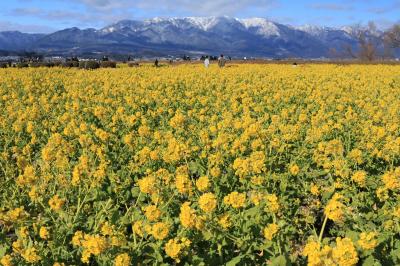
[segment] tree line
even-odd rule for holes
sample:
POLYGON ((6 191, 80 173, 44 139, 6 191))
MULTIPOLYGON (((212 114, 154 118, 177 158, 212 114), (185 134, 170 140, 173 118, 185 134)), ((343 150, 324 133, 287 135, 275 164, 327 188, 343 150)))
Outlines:
POLYGON ((350 58, 365 61, 373 61, 378 59, 387 60, 394 58, 395 54, 395 49, 400 48, 400 25, 395 25, 382 33, 379 32, 374 22, 369 22, 366 28, 359 24, 354 26, 351 33, 356 39, 356 45, 348 44, 345 45, 340 53, 335 49, 331 49, 331 53, 332 57, 337 57, 350 58))

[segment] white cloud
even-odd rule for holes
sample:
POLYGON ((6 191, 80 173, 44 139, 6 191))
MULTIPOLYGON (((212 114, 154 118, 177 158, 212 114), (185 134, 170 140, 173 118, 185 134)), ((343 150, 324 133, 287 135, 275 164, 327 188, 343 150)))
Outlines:
POLYGON ((354 7, 346 4, 322 3, 314 3, 316 4, 311 4, 310 7, 317 10, 321 10, 338 11, 353 11, 354 9, 354 7))
POLYGON ((278 0, 205 0, 201 1, 189 0, 138 0, 134 1, 130 0, 74 0, 75 2, 79 2, 89 8, 99 10, 115 11, 122 8, 126 8, 139 9, 143 11, 150 10, 158 11, 162 13, 166 12, 174 14, 203 15, 201 16, 214 15, 238 15, 245 10, 250 9, 259 9, 266 10, 274 5, 278 0))
MULTIPOLYGON (((59 27, 70 27, 77 26, 81 28, 93 27, 100 28, 109 24, 125 19, 139 19, 148 18, 156 16, 167 17, 200 16, 220 16, 224 15, 242 17, 247 17, 256 9, 259 16, 267 16, 267 11, 271 8, 275 7, 279 0, 204 0, 200 1, 194 0, 52 0, 53 5, 56 2, 63 3, 64 9, 58 9, 44 8, 46 5, 38 5, 34 6, 35 1, 25 0, 18 0, 27 4, 1 13, 10 17, 16 17, 14 16, 36 18, 40 21, 54 22, 59 27)), ((18 28, 15 26, 10 26, 7 28, 18 28)), ((26 29, 24 26, 20 29, 26 29)), ((43 27, 42 31, 47 27, 43 27)))
POLYGON ((60 24, 67 26, 94 27, 99 27, 104 26, 105 23, 112 23, 122 19, 129 18, 129 14, 122 12, 116 14, 112 12, 80 12, 68 10, 46 10, 38 8, 17 8, 6 13, 6 15, 23 17, 32 17, 47 21, 54 21, 60 24))
POLYGON ((26 33, 50 33, 56 31, 56 29, 47 26, 30 24, 29 25, 17 23, 15 23, 7 21, 0 21, 0 32, 5 31, 20 31, 26 33))

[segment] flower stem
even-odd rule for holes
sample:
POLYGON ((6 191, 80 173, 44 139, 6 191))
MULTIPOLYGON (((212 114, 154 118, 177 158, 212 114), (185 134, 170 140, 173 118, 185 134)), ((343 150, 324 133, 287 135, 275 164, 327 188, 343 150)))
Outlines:
POLYGON ((325 214, 325 218, 323 222, 323 223, 319 236, 319 242, 321 243, 323 235, 326 225, 328 218, 325 214))

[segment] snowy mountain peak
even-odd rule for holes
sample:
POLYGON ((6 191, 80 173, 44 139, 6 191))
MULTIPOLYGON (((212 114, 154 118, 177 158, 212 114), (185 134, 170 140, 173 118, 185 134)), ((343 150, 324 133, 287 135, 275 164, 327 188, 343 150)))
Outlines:
POLYGON ((301 30, 307 32, 320 32, 325 30, 325 27, 322 27, 314 25, 307 24, 305 25, 301 25, 303 26, 296 27, 296 29, 301 30))
POLYGON ((230 21, 234 20, 234 19, 227 17, 187 17, 186 20, 191 23, 197 27, 202 30, 207 31, 213 27, 217 24, 222 22, 223 21, 230 21))
POLYGON ((278 28, 277 24, 274 23, 266 19, 262 18, 251 18, 249 19, 242 19, 241 21, 244 26, 246 29, 253 28, 257 28, 256 32, 261 35, 268 36, 274 35, 279 36, 280 36, 279 28, 278 28))
POLYGON ((326 34, 330 32, 341 31, 343 30, 335 28, 330 27, 320 26, 306 24, 306 25, 301 26, 295 28, 297 29, 312 35, 314 36, 318 36, 322 34, 326 34))
POLYGON ((166 18, 158 17, 141 21, 136 21, 124 20, 112 25, 105 27, 100 31, 104 33, 111 33, 119 30, 126 29, 134 30, 142 26, 165 25, 172 25, 178 27, 192 27, 204 31, 209 31, 218 25, 220 28, 233 26, 242 27, 246 29, 253 28, 257 28, 256 31, 262 35, 279 35, 279 30, 275 23, 263 18, 238 19, 226 16, 212 17, 195 17, 173 18, 166 18))

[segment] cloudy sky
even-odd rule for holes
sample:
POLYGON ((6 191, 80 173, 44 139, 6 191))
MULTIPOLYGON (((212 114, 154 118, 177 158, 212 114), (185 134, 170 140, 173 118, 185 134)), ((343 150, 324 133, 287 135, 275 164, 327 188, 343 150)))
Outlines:
POLYGON ((0 5, 0 31, 11 30, 19 30, 25 32, 50 32, 69 27, 92 28, 99 28, 123 19, 143 19, 155 17, 213 16, 227 15, 240 18, 257 17, 262 17, 286 24, 297 25, 310 24, 314 25, 337 26, 350 25, 358 23, 366 23, 373 20, 381 27, 387 27, 391 24, 400 21, 400 0, 295 0, 165 0, 1 0, 0 5))

